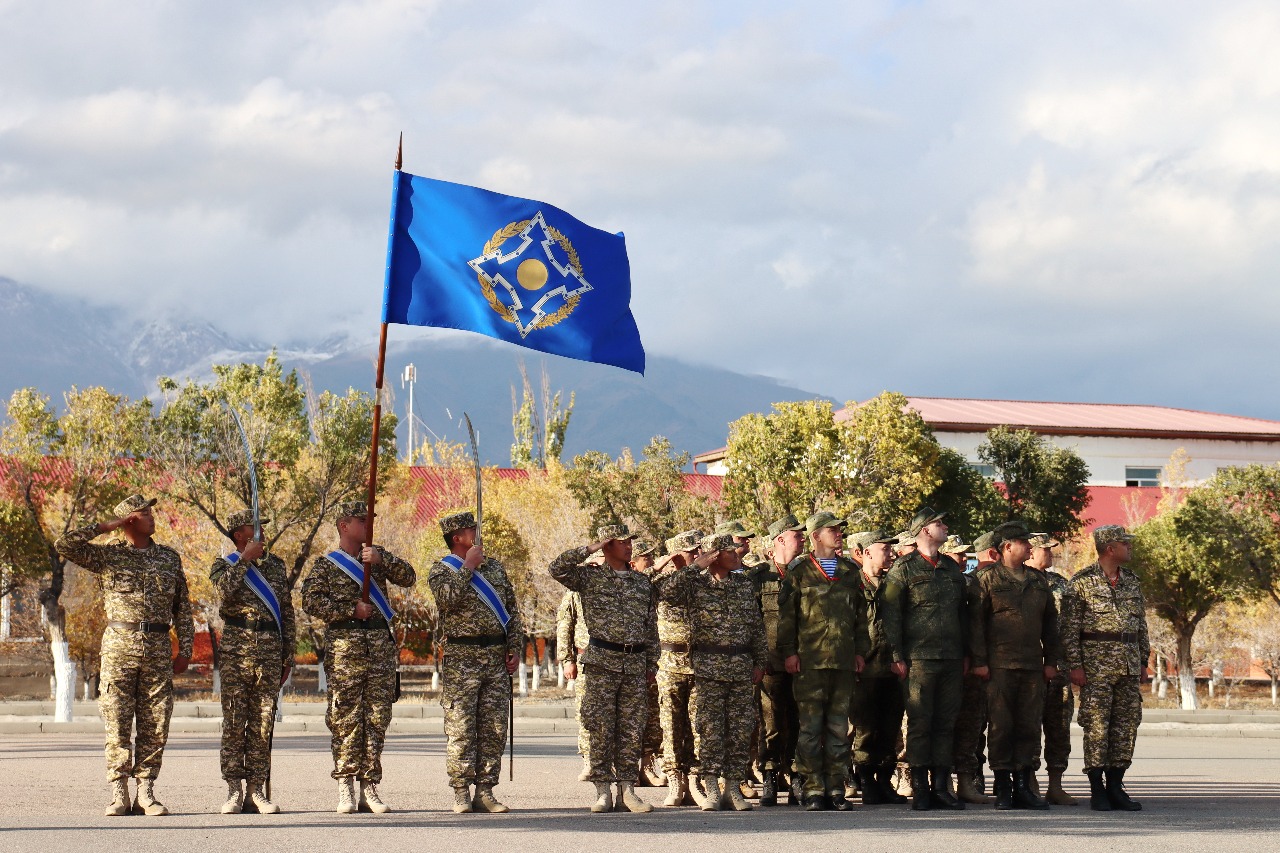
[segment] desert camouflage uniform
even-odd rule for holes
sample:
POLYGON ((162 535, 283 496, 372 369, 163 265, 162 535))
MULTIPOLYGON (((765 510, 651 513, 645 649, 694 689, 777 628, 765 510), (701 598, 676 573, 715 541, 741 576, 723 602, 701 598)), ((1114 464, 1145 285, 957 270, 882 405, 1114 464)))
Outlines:
POLYGON ((586 565, 589 549, 579 546, 561 554, 549 566, 550 575, 569 589, 579 593, 590 640, 627 646, 631 651, 619 651, 589 644, 579 658, 579 667, 588 674, 580 708, 581 721, 588 731, 590 771, 588 782, 634 782, 638 779, 643 737, 648 713, 647 678, 656 666, 657 642, 654 626, 652 583, 646 575, 630 570, 620 573, 606 566, 586 565))
POLYGON ((249 563, 239 560, 232 564, 226 557, 216 557, 209 575, 220 597, 219 615, 224 621, 220 647, 221 695, 223 718, 220 757, 222 777, 226 781, 247 780, 251 785, 265 783, 270 766, 269 743, 275 720, 276 706, 284 667, 291 666, 295 644, 295 620, 285 567, 278 557, 266 553, 255 565, 273 590, 280 605, 283 633, 277 628, 273 614, 244 581, 249 563), (225 624, 228 617, 270 627, 251 629, 225 624))
MULTIPOLYGON (((1070 724, 1074 711, 1074 698, 1065 659, 1061 655, 1056 663, 1059 670, 1057 677, 1047 685, 1043 722, 1044 738, 1044 762, 1049 770, 1063 771, 1067 768, 1071 747, 1070 724)), ((1045 574, 1058 611, 1059 625, 1065 624, 1065 607, 1068 581, 1064 576, 1049 569, 1045 574)))
MULTIPOLYGON (((562 666, 578 663, 579 649, 586 649, 589 639, 585 621, 582 617, 580 594, 571 590, 566 590, 557 611, 557 655, 562 666)), ((579 665, 574 689, 575 703, 575 711, 579 724, 577 737, 579 754, 587 757, 589 746, 586 730, 581 721, 581 706, 585 683, 584 672, 579 665)))
MULTIPOLYGON (((368 628, 331 628, 326 631, 324 664, 328 681, 326 724, 330 730, 335 779, 354 777, 361 782, 381 783, 382 774, 381 753, 391 717, 399 650, 388 625, 380 624, 383 616, 375 609, 368 628)), ((324 555, 316 557, 300 594, 304 612, 326 623, 353 620, 356 603, 360 600, 360 586, 324 555)), ((416 580, 416 572, 409 563, 377 545, 383 564, 371 566, 370 581, 386 595, 387 583, 410 587, 416 580)))
POLYGON ((695 674, 691 702, 696 762, 700 774, 735 781, 744 779, 748 766, 750 742, 757 721, 752 676, 754 667, 763 668, 766 658, 764 628, 750 579, 741 574, 732 573, 721 580, 692 564, 655 580, 660 600, 689 603, 691 616, 689 657, 695 674))
POLYGON ((1084 769, 1116 768, 1126 769, 1131 765, 1137 731, 1142 715, 1140 678, 1150 653, 1144 600, 1137 575, 1122 567, 1114 589, 1108 582, 1101 567, 1096 563, 1074 575, 1069 583, 1062 641, 1068 669, 1083 668, 1087 682, 1080 692, 1079 723, 1084 731, 1084 769), (1082 636, 1086 632, 1123 633, 1126 640, 1087 639, 1082 636))
POLYGON ((438 608, 440 632, 444 636, 443 677, 441 702, 445 713, 446 769, 454 789, 470 785, 497 786, 509 722, 512 683, 506 667, 507 654, 518 656, 523 652, 524 633, 512 586, 500 562, 487 556, 474 571, 483 576, 498 594, 510 617, 505 633, 501 622, 471 585, 469 575, 436 560, 427 579, 438 608), (477 638, 490 644, 481 646, 451 642, 452 638, 477 638))
MULTIPOLYGON (((101 640, 101 690, 99 705, 106 732, 105 745, 108 782, 134 777, 155 780, 159 774, 173 706, 172 646, 169 632, 147 632, 107 626, 101 640)), ((98 532, 96 523, 69 531, 54 544, 58 554, 98 576, 102 584, 105 612, 109 622, 144 622, 172 625, 178 636, 178 655, 190 658, 193 648, 194 628, 187 585, 178 552, 156 542, 140 550, 123 541, 105 545, 91 544, 98 532)))
MULTIPOLYGON (((690 641, 690 602, 686 600, 658 600, 656 613, 657 633, 661 646, 656 683, 659 701, 661 727, 663 735, 663 767, 667 774, 694 770, 695 750, 691 710, 691 702, 694 684, 693 668, 688 649, 690 641)), ((670 563, 668 569, 655 575, 654 582, 660 584, 677 571, 670 563)))

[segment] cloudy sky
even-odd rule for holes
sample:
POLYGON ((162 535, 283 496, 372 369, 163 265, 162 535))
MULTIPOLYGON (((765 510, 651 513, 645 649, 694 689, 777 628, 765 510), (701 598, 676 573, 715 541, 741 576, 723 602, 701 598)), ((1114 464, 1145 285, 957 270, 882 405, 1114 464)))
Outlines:
POLYGON ((845 400, 892 388, 909 394, 1155 403, 1280 418, 1280 290, 1280 8, 1273 2, 722 2, 240 2, 0 3, 0 274, 33 286, 131 310, 178 311, 268 340, 374 328, 379 307, 394 140, 405 131, 405 170, 548 201, 601 228, 626 231, 633 268, 633 305, 648 351, 770 376, 845 400))

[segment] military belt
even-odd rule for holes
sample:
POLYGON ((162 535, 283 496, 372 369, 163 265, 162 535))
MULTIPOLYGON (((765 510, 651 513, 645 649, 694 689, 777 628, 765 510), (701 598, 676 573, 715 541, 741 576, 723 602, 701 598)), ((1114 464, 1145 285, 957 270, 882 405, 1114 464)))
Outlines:
POLYGON ((647 650, 649 644, 643 643, 628 643, 622 644, 591 637, 589 640, 589 646, 603 649, 631 654, 632 653, 640 653, 647 650))
POLYGON ((356 619, 339 620, 328 623, 328 629, 347 629, 370 630, 376 629, 387 630, 389 629, 388 623, 381 616, 362 620, 356 619))
POLYGON ((1082 640, 1091 641, 1108 641, 1130 643, 1138 642, 1139 638, 1139 634, 1128 632, 1111 632, 1089 631, 1082 631, 1080 635, 1082 640))
POLYGON ((226 616, 224 620, 225 625, 254 631, 264 631, 277 632, 277 625, 274 619, 267 619, 263 620, 255 619, 248 619, 232 616, 226 616))
POLYGON ((486 647, 505 646, 507 639, 504 635, 481 635, 477 636, 448 636, 446 639, 446 645, 456 645, 482 647, 486 647))
POLYGON ((686 643, 680 643, 660 642, 660 650, 663 651, 681 653, 686 653, 690 651, 690 646, 686 643))
POLYGON ((729 655, 743 654, 751 652, 751 647, 747 645, 732 645, 701 643, 693 644, 693 652, 729 655))
POLYGON ((164 622, 153 622, 141 621, 137 622, 112 620, 108 622, 108 627, 121 630, 135 631, 145 633, 168 633, 170 630, 170 623, 164 622))

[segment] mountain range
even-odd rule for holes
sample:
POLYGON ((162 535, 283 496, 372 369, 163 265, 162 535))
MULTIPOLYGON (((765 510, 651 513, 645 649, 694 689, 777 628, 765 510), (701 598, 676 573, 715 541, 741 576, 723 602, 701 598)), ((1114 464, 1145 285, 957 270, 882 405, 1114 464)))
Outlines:
MULTIPOLYGON (((399 446, 406 447, 407 391, 399 380, 405 364, 415 364, 414 407, 417 421, 432 435, 460 442, 467 435, 459 423, 464 409, 476 424, 482 457, 490 464, 509 464, 513 388, 520 389, 520 363, 524 363, 537 397, 543 369, 552 390, 575 395, 575 405, 566 438, 565 459, 591 448, 615 454, 627 446, 638 454, 652 436, 666 436, 677 449, 697 453, 724 445, 728 423, 747 413, 767 411, 773 403, 821 396, 770 379, 650 354, 645 376, 514 347, 472 334, 391 326, 383 386, 391 392, 386 400, 400 418, 399 446)), ((167 316, 140 321, 123 310, 89 306, 0 277, 0 391, 6 399, 16 388, 34 386, 58 401, 68 388, 101 385, 132 397, 157 396, 157 377, 209 379, 214 364, 259 363, 275 348, 286 367, 297 369, 315 391, 344 392, 350 387, 373 391, 376 357, 375 340, 357 341, 341 334, 318 342, 238 340, 205 319, 167 316)))

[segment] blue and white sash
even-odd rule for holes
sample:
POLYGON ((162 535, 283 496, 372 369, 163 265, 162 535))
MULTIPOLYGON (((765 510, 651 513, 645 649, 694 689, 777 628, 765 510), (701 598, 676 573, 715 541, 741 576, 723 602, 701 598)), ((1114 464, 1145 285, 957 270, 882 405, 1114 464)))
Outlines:
MULTIPOLYGON (((505 632, 511 618, 496 590, 478 571, 471 571, 470 584, 482 601, 494 614, 500 622, 505 632)), ((448 554, 440 560, 445 564, 456 571, 463 569, 463 560, 454 554, 448 554)))
MULTIPOLYGON (((338 548, 324 555, 358 585, 363 585, 365 573, 365 566, 345 552, 338 548)), ((368 589, 371 601, 390 626, 393 617, 393 612, 385 596, 371 579, 368 589)))
MULTIPOLYGON (((283 635, 283 629, 280 603, 273 589, 257 567, 249 564, 246 571, 245 583, 267 608, 275 620, 279 632, 283 635)), ((239 564, 241 557, 238 552, 233 552, 224 558, 231 565, 239 564)))

